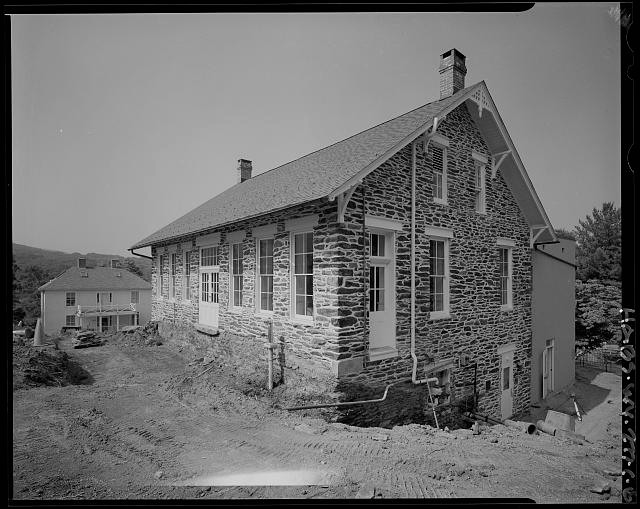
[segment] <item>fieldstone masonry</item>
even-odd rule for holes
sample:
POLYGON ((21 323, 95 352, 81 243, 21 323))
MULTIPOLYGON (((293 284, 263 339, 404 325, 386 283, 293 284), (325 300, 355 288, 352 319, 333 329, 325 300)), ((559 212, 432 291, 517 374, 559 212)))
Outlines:
MULTIPOLYGON (((220 249, 219 329, 246 336, 247 341, 262 341, 270 319, 274 322, 275 335, 286 342, 292 362, 325 372, 332 371, 346 394, 348 387, 365 387, 381 395, 386 383, 411 377, 410 336, 410 293, 411 143, 366 177, 348 203, 343 223, 337 223, 337 202, 319 200, 212 231, 221 232, 220 249), (375 361, 368 361, 368 233, 363 228, 364 213, 400 221, 403 229, 395 234, 396 357, 375 361), (291 233, 285 230, 285 220, 317 213, 318 222, 314 229, 314 318, 312 323, 297 322, 291 318, 291 233), (274 313, 258 313, 255 308, 256 239, 252 235, 252 228, 275 223, 274 252, 274 313), (229 307, 229 246, 226 233, 243 229, 243 306, 238 310, 229 307)), ((450 113, 438 126, 438 132, 449 140, 447 176, 448 205, 435 204, 432 197, 432 145, 425 154, 423 140, 416 142, 416 350, 419 360, 419 379, 426 364, 450 359, 451 400, 455 403, 469 397, 473 390, 473 369, 459 364, 464 353, 477 365, 478 411, 500 418, 500 346, 515 343, 513 407, 514 415, 528 410, 529 401, 531 342, 531 254, 529 246, 529 226, 500 173, 491 179, 489 150, 463 104, 450 113), (425 227, 452 228, 454 236, 450 241, 450 318, 434 320, 429 317, 429 240, 425 227), (513 310, 500 310, 498 236, 516 241, 513 250, 513 310), (472 150, 487 156, 486 215, 475 212, 475 177, 472 150)), ((173 240, 178 258, 177 295, 173 301, 158 293, 159 254, 169 254, 169 245, 153 245, 152 295, 152 318, 179 324, 197 324, 199 250, 195 246, 195 235, 173 240), (182 280, 184 244, 191 242, 191 301, 184 301, 182 280)), ((407 412, 403 390, 395 402, 392 397, 379 418, 387 423, 390 412, 407 412)), ((368 411, 362 406, 349 410, 354 422, 359 422, 368 411)), ((416 412, 423 413, 424 393, 416 396, 416 412)), ((170 255, 162 268, 168 282, 170 255)))

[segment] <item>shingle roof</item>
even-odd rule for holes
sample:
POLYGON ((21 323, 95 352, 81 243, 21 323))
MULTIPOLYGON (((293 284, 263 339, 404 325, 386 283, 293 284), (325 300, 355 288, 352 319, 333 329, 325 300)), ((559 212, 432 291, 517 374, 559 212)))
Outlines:
POLYGON ((193 233, 326 197, 413 132, 432 121, 439 112, 454 102, 476 84, 466 88, 447 98, 429 103, 400 116, 378 125, 346 139, 239 183, 226 190, 164 227, 133 245, 130 249, 140 248, 193 233))
POLYGON ((93 290, 140 290, 151 289, 151 284, 138 276, 122 268, 113 268, 101 267, 81 269, 77 267, 71 267, 54 279, 43 285, 38 289, 39 291, 62 290, 70 291, 93 290), (83 277, 80 273, 86 273, 88 277, 83 277))

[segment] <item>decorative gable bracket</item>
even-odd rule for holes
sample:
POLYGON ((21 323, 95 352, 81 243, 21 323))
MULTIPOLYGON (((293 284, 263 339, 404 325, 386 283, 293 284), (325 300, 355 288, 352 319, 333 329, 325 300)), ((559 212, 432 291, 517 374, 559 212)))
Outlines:
POLYGON ((493 110, 484 92, 484 87, 478 87, 469 98, 475 103, 477 104, 478 108, 478 114, 481 119, 483 111, 485 109, 493 113, 493 110))
MULTIPOLYGON (((337 211, 338 215, 337 220, 338 223, 344 223, 344 217, 346 210, 348 204, 352 196, 356 189, 362 182, 356 182, 352 187, 341 193, 337 197, 337 211)), ((330 201, 333 201, 333 198, 330 198, 330 201)))
POLYGON ((543 232, 549 228, 549 226, 547 225, 533 225, 530 229, 530 247, 533 248, 537 240, 543 232))
POLYGON ((492 155, 492 178, 494 180, 501 165, 507 156, 511 154, 511 149, 503 152, 497 153, 492 155))

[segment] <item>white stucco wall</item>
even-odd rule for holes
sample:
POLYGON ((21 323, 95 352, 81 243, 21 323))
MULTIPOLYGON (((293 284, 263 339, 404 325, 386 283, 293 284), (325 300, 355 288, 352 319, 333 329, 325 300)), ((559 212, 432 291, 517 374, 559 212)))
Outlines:
MULTIPOLYGON (((41 292, 42 316, 44 319, 44 328, 45 334, 52 335, 59 333, 61 329, 66 323, 66 316, 75 314, 77 310, 77 305, 86 306, 95 306, 97 303, 97 293, 109 292, 108 290, 76 291, 76 302, 74 307, 66 307, 66 291, 47 291, 41 292)), ((139 294, 139 301, 136 305, 136 309, 139 313, 139 324, 144 326, 151 318, 151 290, 138 290, 139 294)), ((131 291, 127 290, 111 290, 112 296, 112 304, 128 305, 131 301, 131 291)))
MULTIPOLYGON (((531 402, 539 402, 542 396, 542 356, 547 340, 553 338, 555 354, 554 365, 554 391, 559 391, 574 381, 575 377, 575 271, 574 267, 534 250, 533 255, 532 333, 532 372, 531 402)), ((545 252, 571 263, 575 263, 575 241, 560 239, 560 243, 543 245, 545 252)))

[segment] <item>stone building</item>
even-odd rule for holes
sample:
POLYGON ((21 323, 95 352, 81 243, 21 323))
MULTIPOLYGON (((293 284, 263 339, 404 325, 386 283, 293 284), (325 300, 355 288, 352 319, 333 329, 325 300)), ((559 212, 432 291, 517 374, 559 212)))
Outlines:
POLYGON ((434 377, 439 379, 436 405, 447 404, 475 394, 478 411, 505 418, 528 409, 530 398, 532 339, 532 250, 535 245, 557 242, 556 235, 509 136, 484 81, 465 88, 465 56, 453 49, 440 56, 440 99, 301 158, 253 177, 250 160, 239 159, 237 184, 129 248, 152 247, 152 319, 194 326, 205 334, 221 330, 258 338, 272 320, 277 336, 284 339, 290 360, 332 374, 338 382, 377 388, 394 381, 409 379, 411 389, 434 377))

